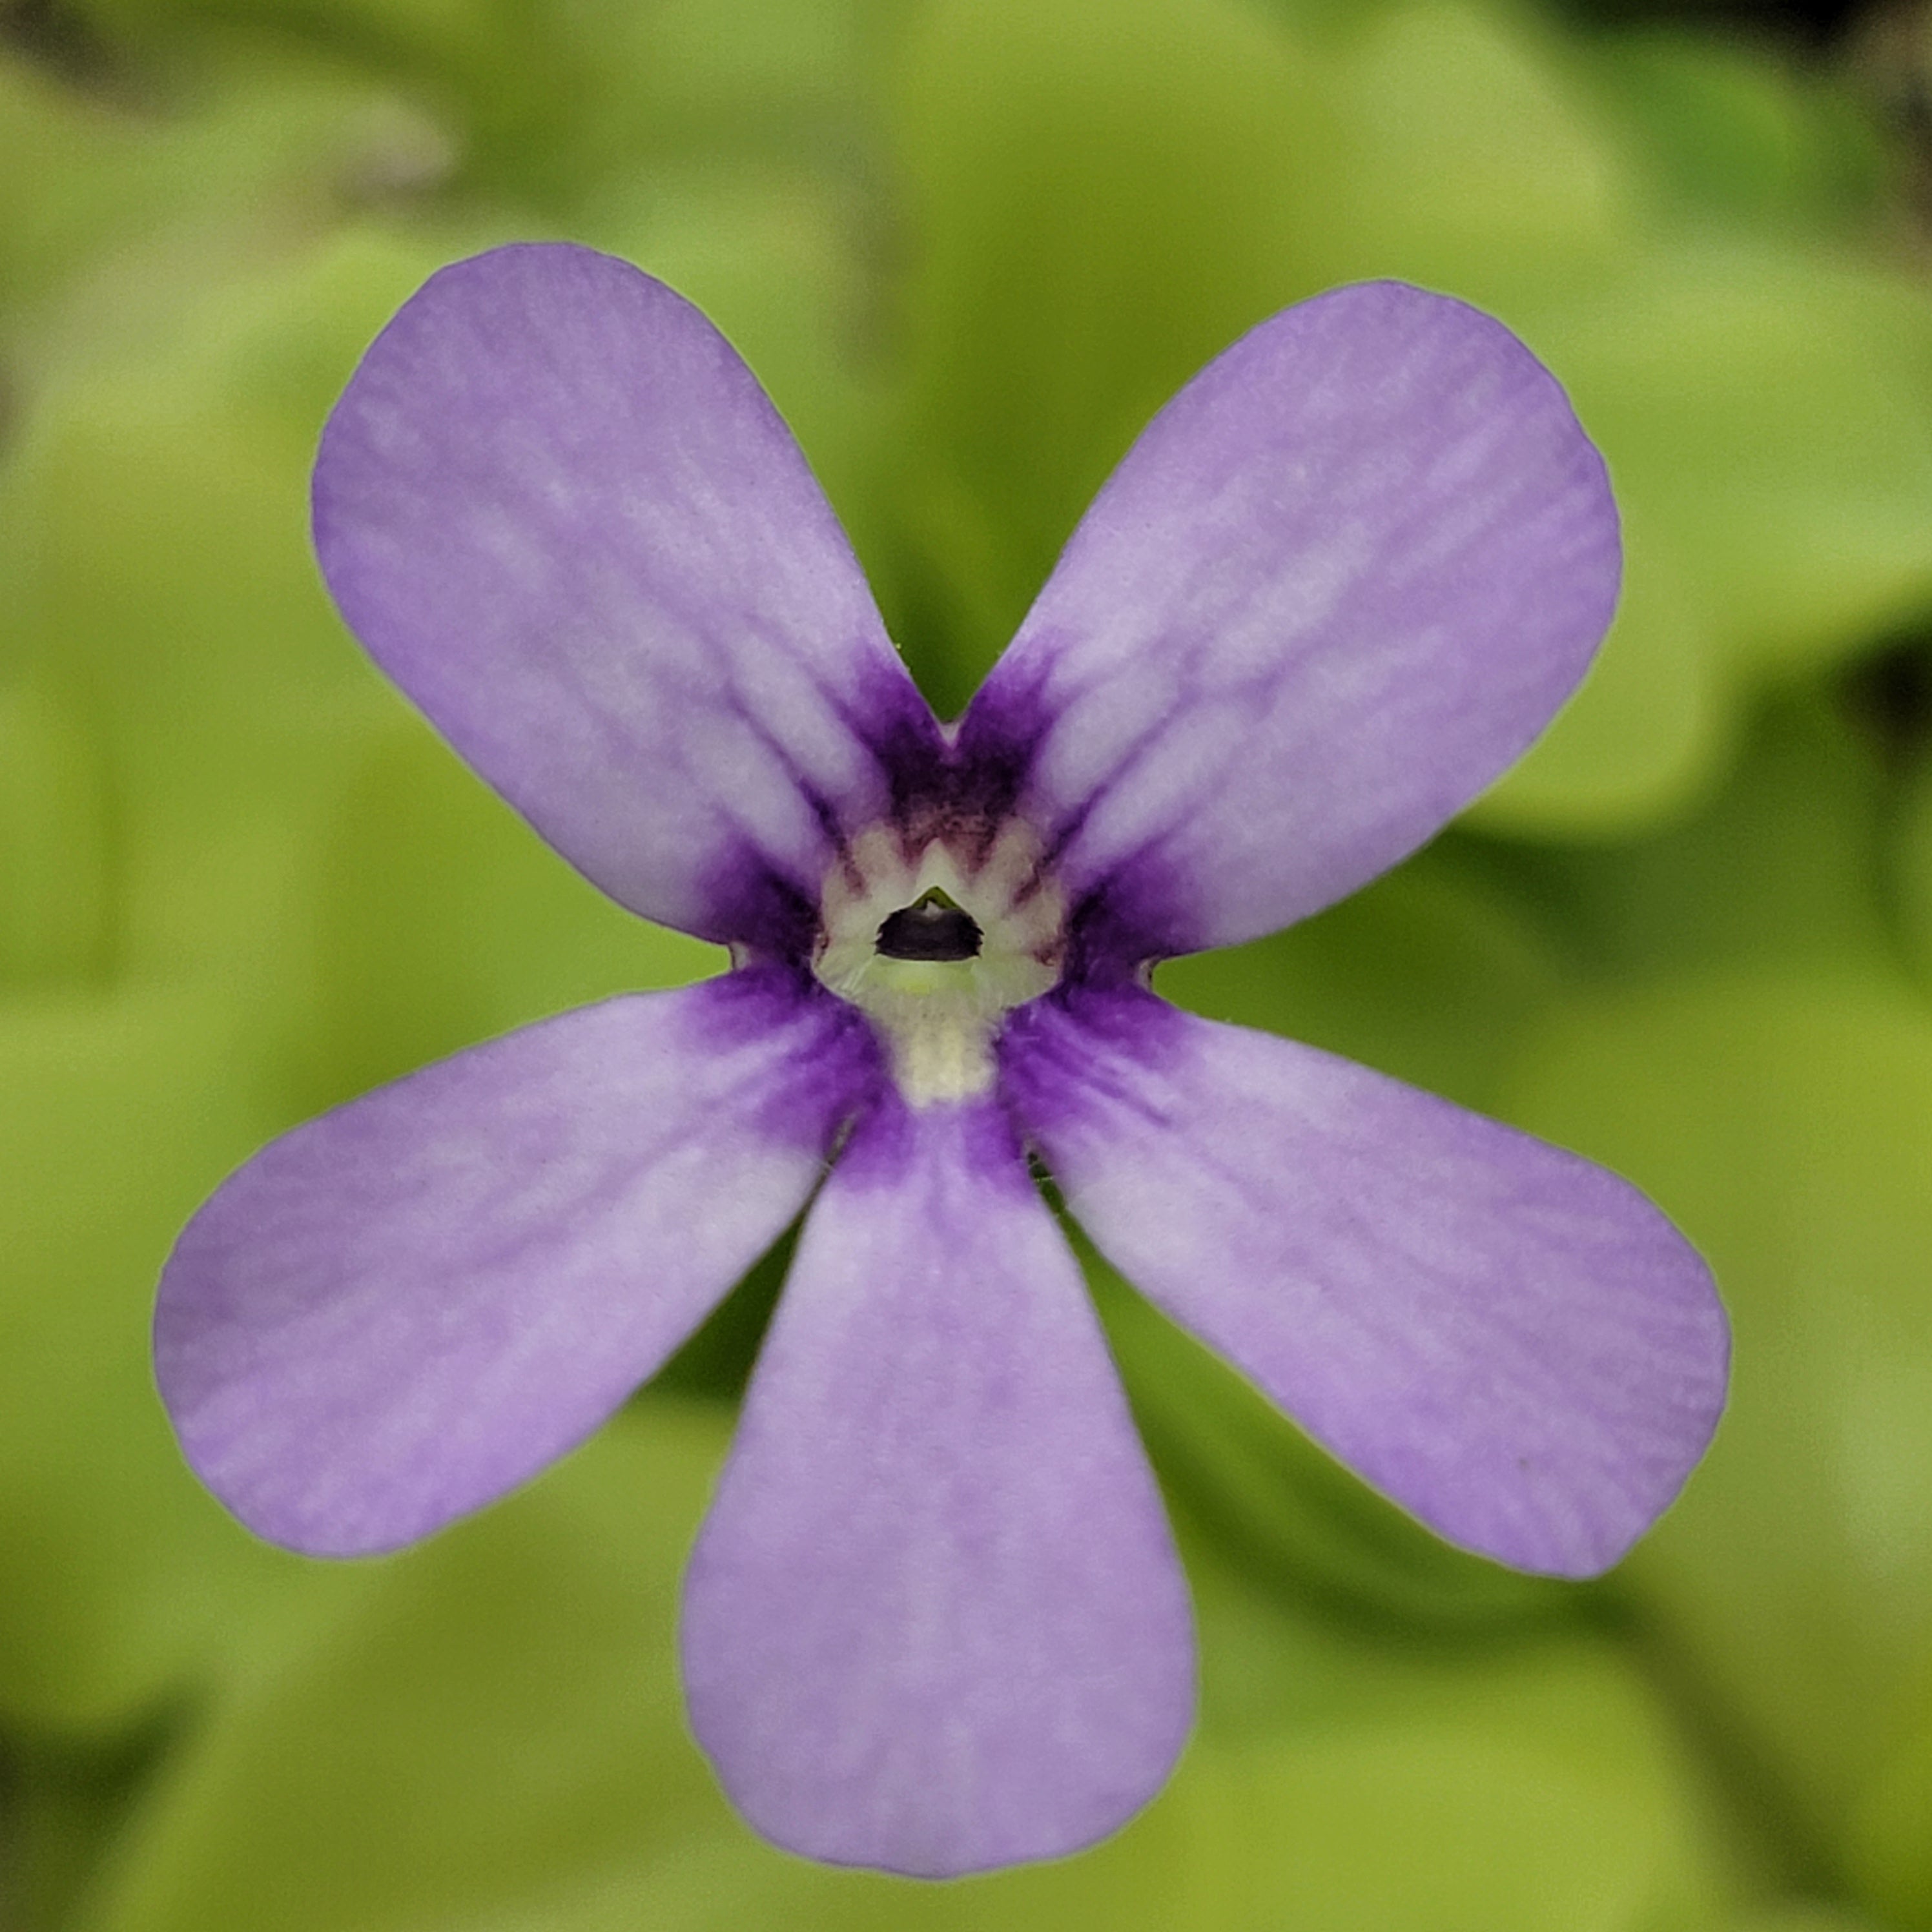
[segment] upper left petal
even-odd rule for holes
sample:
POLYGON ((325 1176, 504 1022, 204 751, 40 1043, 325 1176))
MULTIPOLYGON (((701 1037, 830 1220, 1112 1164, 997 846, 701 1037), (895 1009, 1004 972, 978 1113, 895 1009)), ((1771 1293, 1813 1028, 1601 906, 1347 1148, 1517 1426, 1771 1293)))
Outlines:
POLYGON ((156 1378, 189 1462, 246 1524, 269 1540, 315 1555, 363 1554, 402 1546, 521 1483, 589 1433, 666 1358, 794 1216, 820 1176, 826 1149, 877 1070, 876 1053, 856 1016, 828 998, 800 994, 784 975, 747 971, 676 992, 624 997, 531 1026, 416 1073, 285 1135, 230 1178, 190 1222, 164 1272, 155 1318, 156 1378))
POLYGON ((936 727, 891 646, 850 548, 788 430, 736 352, 692 304, 628 264, 579 246, 521 244, 459 262, 435 274, 371 346, 326 428, 314 478, 315 542, 324 575, 345 617, 370 652, 463 754, 572 862, 633 911, 718 941, 760 940, 782 917, 788 894, 814 900, 836 837, 885 814, 894 759, 937 743, 936 727))

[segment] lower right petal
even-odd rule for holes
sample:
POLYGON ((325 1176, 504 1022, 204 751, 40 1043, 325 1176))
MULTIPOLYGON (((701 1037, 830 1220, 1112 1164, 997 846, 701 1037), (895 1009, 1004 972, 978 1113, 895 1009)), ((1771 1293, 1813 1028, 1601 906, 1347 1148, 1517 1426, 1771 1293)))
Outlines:
POLYGON ((1022 1008, 1001 1042, 1007 1096, 1096 1245, 1151 1300, 1234 1364, 1340 1460, 1450 1541, 1529 1571, 1587 1576, 1612 1564, 1672 1500, 1708 1442, 1724 1402, 1730 1337, 1708 1271, 1691 1246, 1634 1186, 1592 1162, 1334 1055, 1276 1036, 1205 1022, 1137 989, 1022 1008))

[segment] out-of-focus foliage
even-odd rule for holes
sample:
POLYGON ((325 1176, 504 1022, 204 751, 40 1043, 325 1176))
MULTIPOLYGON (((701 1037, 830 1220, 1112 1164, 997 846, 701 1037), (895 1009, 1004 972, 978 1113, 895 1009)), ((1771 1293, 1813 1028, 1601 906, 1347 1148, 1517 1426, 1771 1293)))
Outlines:
POLYGON ((718 1410, 651 1399, 530 1492, 407 1558, 334 1582, 326 1609, 217 1701, 199 1737, 177 1752, 82 1923, 94 1932, 186 1932, 214 1922, 286 1932, 353 1925, 703 1928, 731 1924, 964 1928, 1029 1924, 1139 1928, 1429 1924, 1496 1932, 1582 1922, 1694 1927, 1731 1895, 1728 1876, 1695 1829, 1700 1799, 1664 1710, 1616 1645, 1576 1630, 1511 1646, 1406 1652, 1285 1606, 1207 1557, 1197 1566, 1209 1666, 1202 1730, 1172 1788, 1111 1846, 1076 1862, 948 1888, 815 1869, 763 1846, 731 1818, 681 1727, 670 1661, 676 1570, 727 1431, 718 1410))
POLYGON ((931 598, 946 609, 956 669, 940 695, 961 702, 1004 640, 1087 499, 1148 413, 1216 347, 1279 306, 1341 280, 1393 274, 1464 296, 1509 321, 1559 371, 1610 463, 1629 530, 1627 596, 1612 637, 1583 693, 1482 812, 1498 829, 1544 836, 1625 832, 1681 806, 1714 781, 1750 694, 1769 677, 1838 659, 1932 596, 1932 436, 1926 291, 1849 242, 1869 213, 1870 130, 1771 62, 1674 50, 1654 38, 1604 50, 1565 44, 1541 24, 1449 0, 1332 10, 1298 34, 1234 0, 1125 0, 1099 36, 1080 9, 964 0, 922 9, 908 32, 899 129, 920 246, 906 296, 913 413, 904 502, 931 598))
POLYGON ((1905 148, 1832 63, 1673 26, 1606 28, 1484 0, 0 0, 0 1926, 109 1932, 614 1932, 622 1926, 1257 1928, 1310 1932, 1794 1932, 1932 1928, 1932 308, 1905 148), (624 253, 704 304, 745 350, 806 443, 928 692, 956 711, 1010 632, 1096 484, 1166 395, 1246 326, 1338 280, 1400 274, 1493 309, 1556 370, 1612 464, 1629 541, 1626 599, 1599 667, 1543 746, 1429 851, 1296 932, 1162 969, 1172 998, 1343 1051, 1606 1159, 1652 1191, 1712 1256, 1737 1322, 1733 1412, 1680 1506, 1616 1576, 1586 1588, 1514 1576, 1444 1547, 1355 1481, 1095 1263, 1094 1288, 1176 1519, 1201 1611, 1203 1724, 1173 1787, 1114 1841, 1062 1865, 933 1888, 808 1867, 760 1846, 731 1816, 683 1732, 670 1648, 676 1584, 776 1262, 602 1438, 526 1494, 404 1558, 332 1568, 263 1550, 201 1494, 176 1455, 146 1371, 148 1301, 173 1230, 222 1172, 304 1113, 538 1013, 721 963, 607 905, 466 772, 368 668, 327 604, 307 551, 305 478, 319 425, 369 336, 438 263, 506 238, 549 234, 624 253))
POLYGON ((1723 1433, 1682 1503, 1627 1565, 1624 1580, 1725 1706, 1760 1773, 1775 1782, 1813 1844, 1840 1843, 1850 1809, 1891 1748, 1916 1678, 1932 1652, 1932 1522, 1922 1475, 1932 1463, 1932 1318, 1923 1270, 1932 1244, 1931 1016, 1903 989, 1869 973, 1753 970, 1748 967, 1585 1000, 1552 1023, 1522 1064, 1519 1118, 1628 1172, 1698 1236, 1727 1289, 1741 1369, 1723 1433))

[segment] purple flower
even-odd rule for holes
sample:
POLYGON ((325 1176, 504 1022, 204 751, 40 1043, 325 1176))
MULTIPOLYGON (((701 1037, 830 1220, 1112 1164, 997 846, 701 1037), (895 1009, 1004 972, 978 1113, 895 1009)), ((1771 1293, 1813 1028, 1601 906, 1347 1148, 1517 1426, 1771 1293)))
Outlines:
POLYGON ((1611 614, 1620 564, 1604 468, 1552 378, 1501 326, 1459 303, 1392 283, 1345 287, 1265 322, 1206 369, 1153 422, 1094 503, 1012 645, 957 726, 938 724, 895 656, 848 544, 787 430, 739 357, 692 307, 632 267, 580 248, 506 248, 437 274, 375 342, 326 428, 314 480, 318 554, 342 612, 384 669, 560 853, 632 911, 731 946, 733 970, 696 988, 619 998, 468 1051, 297 1129, 233 1175, 184 1232, 162 1281, 155 1334, 159 1383, 194 1467, 260 1534, 320 1555, 392 1550, 502 1494, 579 1442, 656 1369, 808 1202, 795 1261, 686 1580, 681 1648, 692 1726, 736 1803, 772 1839, 815 1858, 939 1876, 1068 1852, 1112 1830, 1162 1783, 1192 1720, 1190 1610, 1163 1513, 1075 1261, 1028 1169, 1036 1153, 1090 1236, 1133 1282, 1379 1488, 1450 1540, 1526 1569, 1581 1576, 1612 1563, 1674 1496, 1713 1429, 1726 1382, 1726 1324, 1698 1257, 1642 1196, 1604 1169, 1318 1051, 1178 1012, 1147 989, 1151 962, 1253 938, 1317 910, 1411 852, 1520 754, 1578 681, 1611 614))

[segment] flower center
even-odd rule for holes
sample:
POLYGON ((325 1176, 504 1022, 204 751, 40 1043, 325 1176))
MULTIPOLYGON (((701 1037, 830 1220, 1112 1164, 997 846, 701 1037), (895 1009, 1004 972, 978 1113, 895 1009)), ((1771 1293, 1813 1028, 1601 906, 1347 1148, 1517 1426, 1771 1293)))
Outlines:
POLYGON ((1040 840, 1022 822, 1008 820, 992 838, 943 832, 919 842, 888 825, 874 826, 851 841, 827 876, 821 896, 820 935, 813 970, 828 989, 866 1012, 886 1048, 899 1090, 915 1106, 966 1098, 988 1090, 994 1078, 992 1042, 1004 1012, 1046 992, 1059 980, 1064 938, 1062 896, 1042 865, 1040 840))

